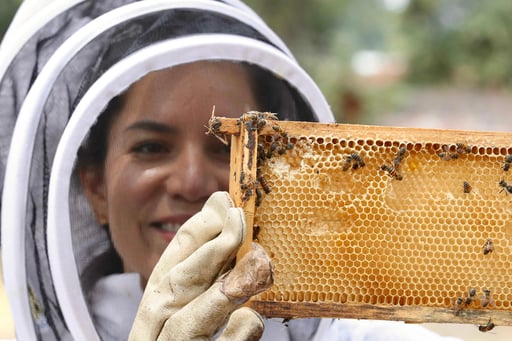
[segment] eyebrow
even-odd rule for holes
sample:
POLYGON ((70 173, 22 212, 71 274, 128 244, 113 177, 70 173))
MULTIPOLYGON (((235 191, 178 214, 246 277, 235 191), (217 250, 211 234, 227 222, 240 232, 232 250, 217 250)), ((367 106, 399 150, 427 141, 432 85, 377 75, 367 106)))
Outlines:
POLYGON ((169 125, 154 121, 146 120, 141 120, 143 121, 138 121, 129 126, 124 130, 126 131, 139 130, 146 130, 161 133, 170 133, 175 132, 178 130, 177 129, 169 125))

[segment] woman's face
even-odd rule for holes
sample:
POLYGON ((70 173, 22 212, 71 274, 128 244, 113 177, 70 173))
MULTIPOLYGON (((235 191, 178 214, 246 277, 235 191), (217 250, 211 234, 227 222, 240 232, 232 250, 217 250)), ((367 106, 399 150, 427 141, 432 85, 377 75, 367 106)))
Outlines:
POLYGON ((216 116, 238 117, 245 111, 258 109, 247 75, 242 65, 225 62, 198 62, 148 74, 128 90, 124 105, 112 124, 108 139, 108 148, 103 173, 96 176, 94 181, 85 182, 86 191, 99 221, 109 225, 114 246, 121 257, 126 271, 141 273, 143 280, 147 280, 159 257, 182 224, 201 209, 207 198, 215 191, 228 189, 229 169, 229 150, 217 139, 205 134, 207 123, 214 107, 216 116))

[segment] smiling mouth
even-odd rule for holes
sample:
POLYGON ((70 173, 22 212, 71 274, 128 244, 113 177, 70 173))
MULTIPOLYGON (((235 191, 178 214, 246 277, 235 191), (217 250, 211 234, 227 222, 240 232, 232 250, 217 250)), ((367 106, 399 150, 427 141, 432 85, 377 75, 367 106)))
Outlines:
POLYGON ((166 224, 158 223, 152 223, 151 226, 162 231, 169 232, 177 232, 181 226, 181 224, 177 224, 165 223, 166 224))

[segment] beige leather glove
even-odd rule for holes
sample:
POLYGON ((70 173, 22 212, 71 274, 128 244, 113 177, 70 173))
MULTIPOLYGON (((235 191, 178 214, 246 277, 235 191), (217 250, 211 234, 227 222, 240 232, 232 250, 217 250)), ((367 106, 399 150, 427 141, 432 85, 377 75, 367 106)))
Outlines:
POLYGON ((271 261, 262 247, 253 243, 252 250, 241 259, 231 271, 224 273, 230 266, 239 247, 243 242, 246 227, 243 212, 240 208, 235 208, 227 192, 216 192, 208 199, 202 210, 188 220, 180 229, 165 251, 154 269, 146 287, 135 321, 128 340, 209 340, 224 324, 229 316, 229 320, 219 340, 258 340, 263 331, 263 322, 259 314, 248 308, 238 308, 252 296, 270 287, 273 282, 271 261))

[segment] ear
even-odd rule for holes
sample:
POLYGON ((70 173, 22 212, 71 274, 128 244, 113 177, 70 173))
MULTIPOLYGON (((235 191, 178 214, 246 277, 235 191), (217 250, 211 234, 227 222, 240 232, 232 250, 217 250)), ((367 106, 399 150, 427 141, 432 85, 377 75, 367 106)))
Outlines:
POLYGON ((107 194, 103 174, 100 169, 94 167, 90 168, 80 169, 80 179, 82 187, 95 215, 97 222, 101 225, 108 224, 108 215, 107 194))

